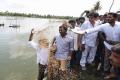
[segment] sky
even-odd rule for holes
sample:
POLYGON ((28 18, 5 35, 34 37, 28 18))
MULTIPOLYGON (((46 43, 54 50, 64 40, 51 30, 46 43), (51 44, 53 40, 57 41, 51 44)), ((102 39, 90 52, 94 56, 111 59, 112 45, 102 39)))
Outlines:
MULTIPOLYGON (((18 12, 19 13, 31 13, 45 15, 49 14, 51 15, 66 16, 72 16, 76 17, 80 16, 81 13, 85 10, 90 10, 98 0, 0 0, 0 11, 18 12)), ((113 0, 99 0, 101 4, 102 8, 99 12, 100 14, 104 14, 104 13, 109 11, 110 6, 113 0)), ((120 10, 120 0, 115 0, 114 4, 111 10, 111 12, 116 12, 116 11, 120 10)))

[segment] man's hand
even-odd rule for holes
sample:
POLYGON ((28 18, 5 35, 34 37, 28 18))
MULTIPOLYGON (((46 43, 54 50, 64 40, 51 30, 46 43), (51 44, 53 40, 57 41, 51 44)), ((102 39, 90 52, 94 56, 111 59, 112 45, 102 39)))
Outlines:
POLYGON ((29 41, 31 41, 33 39, 34 31, 33 33, 34 29, 31 29, 31 32, 29 37, 29 41))
POLYGON ((85 30, 81 30, 80 28, 75 28, 70 30, 73 32, 79 34, 85 34, 85 30))
POLYGON ((115 45, 115 41, 110 40, 106 40, 107 43, 113 45, 115 45))
POLYGON ((67 56, 69 57, 66 59, 71 60, 71 56, 67 56))
POLYGON ((79 44, 78 47, 78 49, 82 51, 82 44, 79 44))
POLYGON ((85 44, 82 44, 81 46, 81 50, 84 51, 85 49, 85 44))
POLYGON ((32 27, 31 32, 32 34, 36 33, 35 29, 33 28, 32 27))

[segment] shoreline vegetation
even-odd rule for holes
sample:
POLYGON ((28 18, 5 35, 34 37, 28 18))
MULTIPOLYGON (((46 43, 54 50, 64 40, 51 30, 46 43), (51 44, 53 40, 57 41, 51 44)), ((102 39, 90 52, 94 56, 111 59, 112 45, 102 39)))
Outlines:
POLYGON ((26 14, 28 13, 24 13, 10 12, 6 11, 4 12, 0 11, 0 16, 7 16, 20 17, 24 17, 37 18, 45 18, 58 19, 71 19, 76 18, 78 17, 68 16, 62 16, 50 15, 51 14, 46 15, 34 14, 30 13, 26 14))

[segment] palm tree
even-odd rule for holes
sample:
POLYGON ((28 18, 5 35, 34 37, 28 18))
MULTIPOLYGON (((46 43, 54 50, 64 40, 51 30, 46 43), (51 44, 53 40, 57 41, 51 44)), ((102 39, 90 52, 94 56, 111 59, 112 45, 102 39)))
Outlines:
MULTIPOLYGON (((92 12, 96 12, 100 10, 101 10, 102 6, 101 8, 100 1, 97 1, 94 5, 94 6, 91 10, 87 10, 87 11, 92 12)), ((84 12, 82 12, 80 16, 82 16, 86 13, 86 9, 84 12)))
POLYGON ((114 0, 113 0, 111 5, 109 9, 109 13, 114 3, 114 0))
POLYGON ((92 12, 98 12, 96 11, 101 10, 102 6, 101 8, 100 1, 97 1, 94 5, 94 7, 89 11, 92 12))

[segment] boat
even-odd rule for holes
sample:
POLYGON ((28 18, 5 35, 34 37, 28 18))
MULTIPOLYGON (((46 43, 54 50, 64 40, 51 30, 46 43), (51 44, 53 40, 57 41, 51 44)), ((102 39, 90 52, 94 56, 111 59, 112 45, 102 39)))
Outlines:
POLYGON ((1 23, 0 26, 4 26, 4 23, 1 23))
POLYGON ((20 25, 13 24, 8 27, 16 28, 20 27, 20 25))
POLYGON ((20 27, 20 25, 18 25, 17 18, 17 16, 15 20, 14 18, 15 22, 15 24, 10 24, 9 27, 16 28, 20 27))

